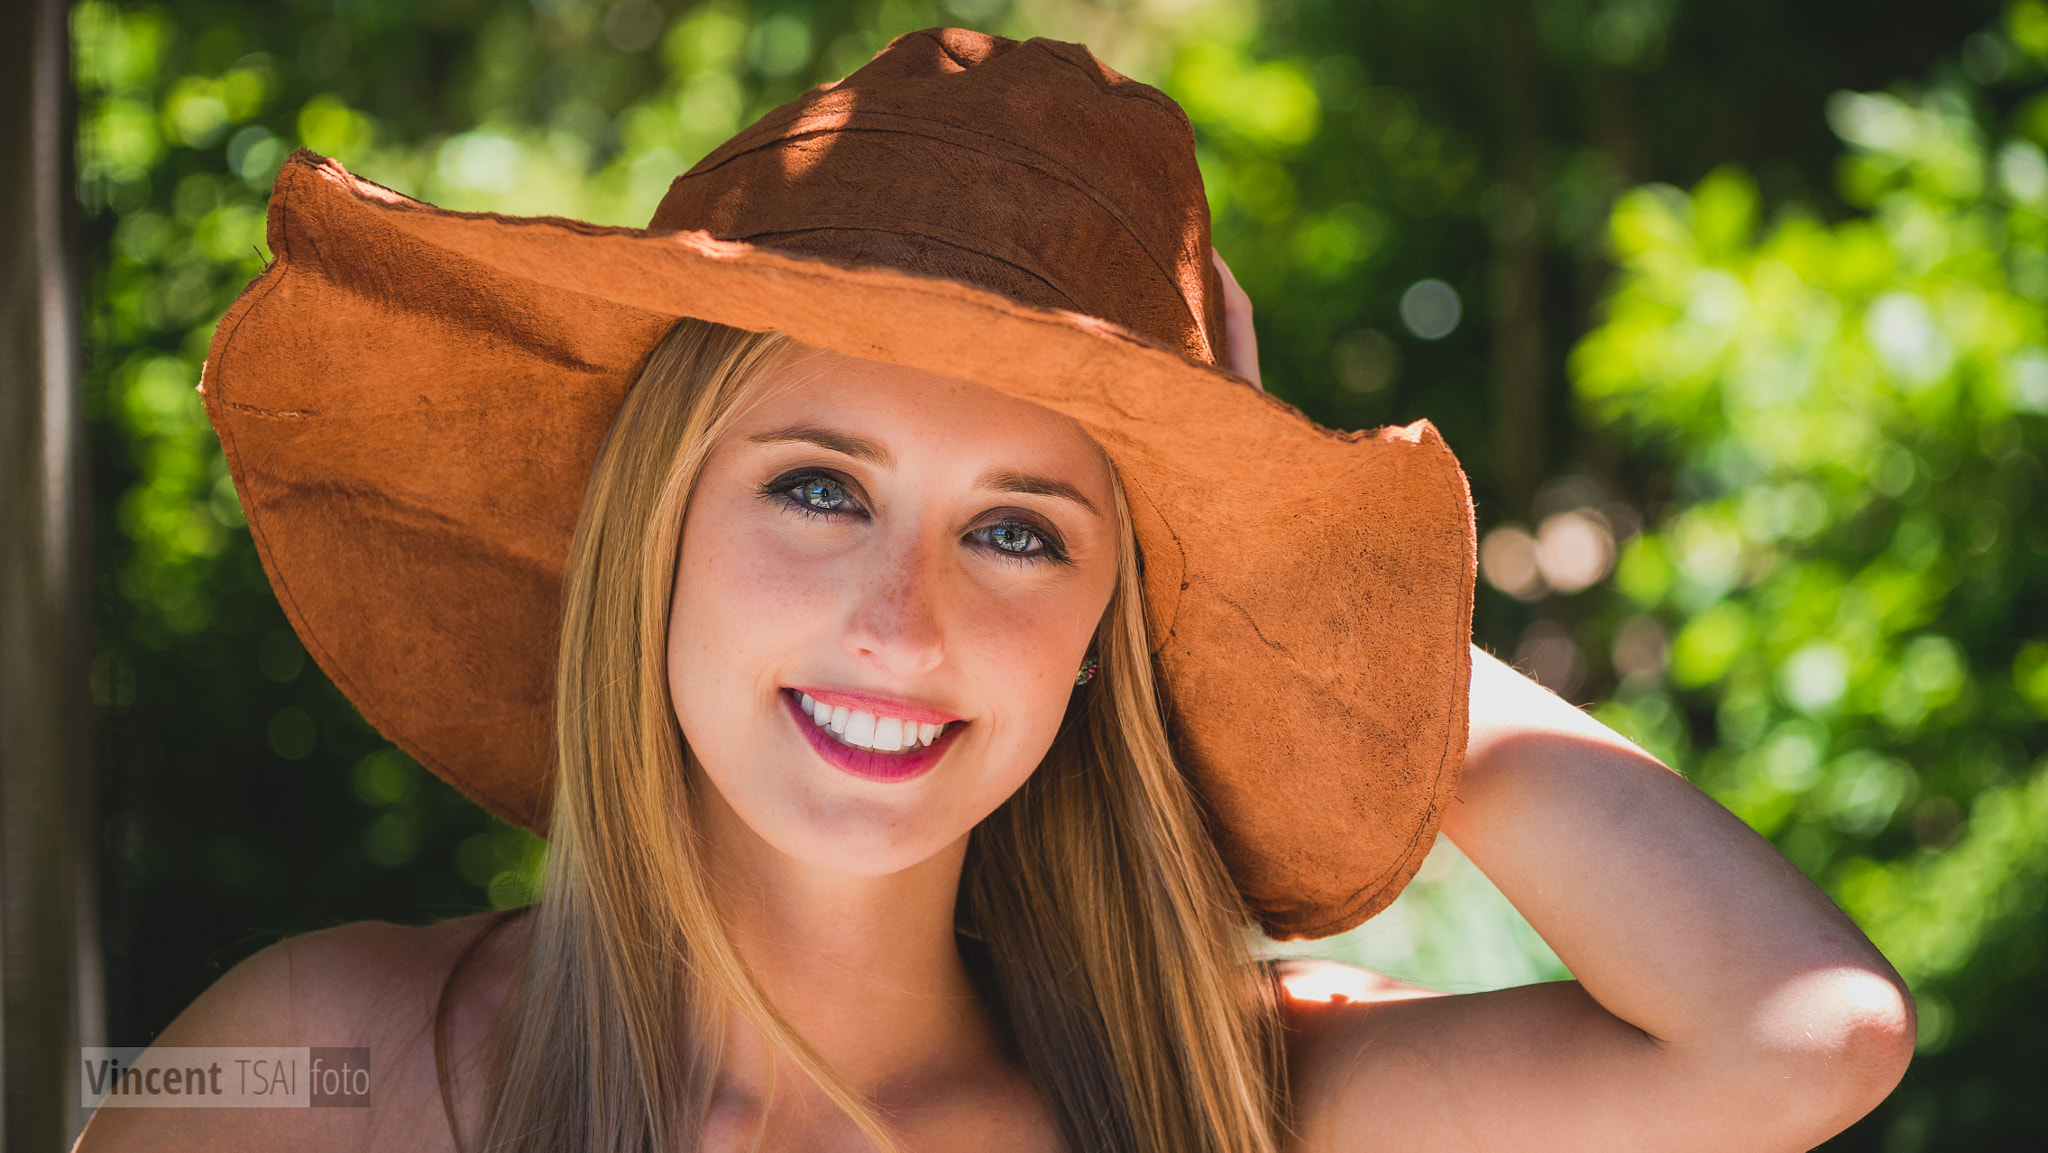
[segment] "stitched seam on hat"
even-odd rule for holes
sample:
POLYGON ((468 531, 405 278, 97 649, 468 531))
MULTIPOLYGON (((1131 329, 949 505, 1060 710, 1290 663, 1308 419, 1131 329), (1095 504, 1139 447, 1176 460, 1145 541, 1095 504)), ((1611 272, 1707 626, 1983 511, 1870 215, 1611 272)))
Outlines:
POLYGON ((223 407, 259 416, 293 419, 299 419, 317 415, 317 410, 282 410, 265 408, 224 400, 217 402, 223 407))
MULTIPOLYGON (((929 276, 902 269, 869 267, 851 268, 823 259, 763 250, 761 254, 795 264, 805 264, 817 267, 783 267, 779 271, 807 279, 836 280, 847 272, 881 274, 899 282, 890 289, 959 303, 984 311, 1072 333, 1079 328, 1071 318, 1088 314, 1056 312, 1020 303, 987 289, 937 276, 929 276), (993 300, 967 298, 945 289, 962 289, 997 299, 993 300)), ((1211 363, 1197 361, 1110 321, 1110 327, 1088 327, 1089 334, 1147 351, 1175 357, 1185 365, 1218 376, 1236 386, 1245 387, 1245 381, 1211 363)), ((1260 391, 1253 395, 1293 416, 1330 439, 1345 439, 1345 435, 1326 429, 1305 417, 1296 407, 1260 391)))
POLYGON ((905 128, 857 124, 857 120, 891 118, 934 127, 1009 148, 1035 159, 1036 163, 1028 163, 986 147, 976 149, 981 155, 1036 170, 1081 192, 1113 216, 1171 281, 1177 283, 1169 267, 1147 246, 1127 215, 1099 189, 1078 177, 1070 167, 1049 154, 1028 144, 936 118, 899 111, 853 109, 846 122, 838 125, 786 132, 745 151, 736 153, 721 164, 772 145, 833 133, 858 132, 905 135, 965 147, 970 145, 932 133, 912 132, 905 128))
POLYGON ((994 247, 970 242, 981 239, 970 234, 947 229, 940 232, 905 226, 903 222, 883 217, 844 215, 818 218, 802 227, 769 230, 727 237, 734 240, 752 243, 759 237, 796 235, 804 233, 832 231, 878 231, 927 239, 998 261, 1040 282, 1067 302, 1067 307, 1080 312, 1086 312, 1076 301, 1075 294, 1038 269, 1021 262, 1021 256, 994 251, 994 247))
POLYGON ((1024 43, 1050 46, 1044 49, 1046 54, 1080 72, 1104 94, 1127 100, 1138 100, 1152 105, 1175 116, 1184 124, 1192 128, 1184 110, 1169 96, 1155 87, 1116 71, 1098 58, 1084 45, 1038 37, 1024 43), (1099 71, 1094 71, 1065 52, 1053 50, 1051 46, 1066 48, 1077 48, 1097 64, 1107 68, 1126 84, 1132 87, 1130 91, 1121 91, 1103 78, 1099 71))
MULTIPOLYGON (((745 147, 738 147, 724 156, 718 156, 722 149, 699 161, 697 166, 678 176, 678 180, 717 171, 743 156, 757 152, 775 143, 838 131, 891 131, 891 129, 869 129, 865 127, 854 127, 854 121, 868 117, 890 117, 924 125, 937 125, 943 129, 983 139, 991 139, 1042 160, 1048 174, 1084 190, 1094 197, 1096 190, 1072 174, 1070 168, 1049 154, 1027 143, 950 121, 943 121, 937 117, 924 117, 896 109, 864 109, 856 103, 851 109, 845 109, 839 113, 820 113, 816 101, 795 112, 787 122, 754 134, 755 127, 763 127, 759 120, 751 129, 741 129, 737 135, 725 143, 732 145, 753 135, 761 135, 759 141, 749 141, 745 147), (834 115, 844 115, 844 120, 834 125, 821 125, 807 129, 798 126, 814 116, 819 117, 830 117, 834 115), (1055 167, 1062 172, 1051 172, 1055 167), (717 158, 717 162, 710 163, 712 158, 717 158)), ((1188 120, 1188 113, 1177 104, 1165 106, 1142 96, 1129 96, 1120 92, 1107 92, 1124 100, 1144 100, 1161 111, 1174 112, 1174 120, 1188 130, 1188 135, 1194 135, 1194 123, 1188 120)), ((1062 63, 1068 63, 1072 67, 1074 62, 1063 59, 1062 63)), ((934 135, 925 139, 943 139, 934 135)))
POLYGON ((1076 177, 1065 165, 1041 151, 994 134, 982 132, 929 117, 921 117, 895 111, 850 111, 846 124, 775 134, 752 146, 734 151, 716 164, 691 170, 677 181, 704 176, 740 158, 779 144, 830 134, 855 132, 890 133, 931 140, 966 148, 970 145, 931 133, 920 133, 901 128, 855 126, 855 117, 893 117, 914 123, 934 125, 967 136, 1000 144, 1037 159, 1040 163, 1027 163, 984 147, 975 149, 979 154, 1037 171, 1082 193, 1114 218, 1152 262, 1180 300, 1206 345, 1208 338, 1201 313, 1187 295, 1172 264, 1146 243, 1127 215, 1097 189, 1076 177))
MULTIPOLYGON (((1099 74, 1059 49, 1075 48, 1095 59, 1086 46, 1037 36, 1020 42, 1003 37, 991 37, 1009 41, 1017 49, 1036 48, 1045 55, 1080 72, 1098 91, 1121 100, 1133 100, 1145 103, 1172 117, 1193 135, 1193 125, 1184 108, 1158 88, 1120 73, 1115 74, 1129 89, 1110 84, 1099 74)), ((840 88, 847 76, 812 90, 818 97, 805 104, 801 96, 744 128, 698 162, 700 166, 716 158, 704 171, 721 166, 729 159, 760 147, 755 138, 775 138, 813 113, 819 103, 840 88), (743 145, 728 155, 719 154, 732 145, 743 145)), ((886 52, 902 40, 918 35, 928 38, 949 58, 959 62, 941 38, 928 29, 900 37, 882 51, 886 52)), ((696 174, 696 166, 677 179, 696 174)), ((1108 67, 1106 63, 1096 59, 1095 63, 1108 67)))

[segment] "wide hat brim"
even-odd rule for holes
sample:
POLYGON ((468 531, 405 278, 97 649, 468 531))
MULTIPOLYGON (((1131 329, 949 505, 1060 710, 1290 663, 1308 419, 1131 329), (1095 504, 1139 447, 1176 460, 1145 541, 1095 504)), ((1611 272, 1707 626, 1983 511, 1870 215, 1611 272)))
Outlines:
POLYGON ((1391 901, 1426 856, 1455 787, 1465 745, 1475 550, 1469 490, 1453 455, 1427 422, 1366 433, 1331 432, 1233 376, 1086 315, 1033 308, 966 284, 784 255, 696 232, 667 233, 439 210, 351 176, 338 164, 301 151, 282 168, 268 212, 272 262, 218 325, 202 387, 263 563, 282 606, 309 652, 373 726, 504 820, 543 831, 551 791, 553 674, 566 553, 588 475, 614 416, 652 348, 679 317, 695 317, 979 383, 1071 416, 1106 448, 1120 468, 1143 557, 1147 617, 1177 753, 1209 814, 1220 851, 1250 908, 1274 937, 1323 936, 1355 926, 1391 901))

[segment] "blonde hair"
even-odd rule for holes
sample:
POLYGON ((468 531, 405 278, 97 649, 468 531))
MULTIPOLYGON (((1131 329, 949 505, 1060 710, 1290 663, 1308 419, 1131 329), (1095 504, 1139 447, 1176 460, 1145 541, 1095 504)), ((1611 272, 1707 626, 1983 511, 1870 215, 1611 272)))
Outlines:
MULTIPOLYGON (((706 456, 791 340, 686 319, 660 343, 624 403, 593 473, 570 554, 557 682, 557 767, 546 876, 519 978, 494 1036, 496 1074, 486 1108, 483 1149, 496 1153, 696 1148, 716 1083, 727 1013, 738 1012, 845 1111, 879 1149, 896 1148, 882 1117, 792 1029, 757 983, 723 923, 707 875, 690 793, 703 784, 672 711, 666 672, 667 633, 684 512, 706 456)), ((1119 484, 1116 501, 1122 544, 1115 591, 1095 638, 1103 675, 1078 701, 1034 776, 973 832, 959 890, 961 947, 1073 1150, 1268 1153, 1276 1147, 1285 1090, 1275 1007, 1244 946, 1245 913, 1172 756, 1153 683, 1130 520, 1119 484)))

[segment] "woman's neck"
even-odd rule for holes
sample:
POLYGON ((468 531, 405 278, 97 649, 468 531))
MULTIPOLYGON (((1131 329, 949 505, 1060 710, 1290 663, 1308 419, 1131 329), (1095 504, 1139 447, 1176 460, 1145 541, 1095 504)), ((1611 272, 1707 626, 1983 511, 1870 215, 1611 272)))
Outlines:
MULTIPOLYGON (((997 1029, 975 991, 954 939, 954 912, 965 841, 910 869, 875 878, 831 873, 795 859, 761 840, 721 803, 712 803, 705 838, 730 933, 760 985, 788 1023, 848 1085, 878 1103, 913 1103, 964 1071, 1002 1061, 997 1029)), ((728 1024, 718 1093, 729 1102, 756 1104, 770 1099, 765 1038, 751 1023, 735 1014, 728 1024)), ((778 1060, 772 1097, 776 1113, 825 1103, 794 1065, 778 1060)))

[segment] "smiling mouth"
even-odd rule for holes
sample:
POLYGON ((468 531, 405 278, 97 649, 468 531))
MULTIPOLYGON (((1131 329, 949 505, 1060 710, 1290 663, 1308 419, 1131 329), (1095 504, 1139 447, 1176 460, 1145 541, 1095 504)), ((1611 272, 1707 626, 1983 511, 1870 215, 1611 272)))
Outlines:
POLYGON ((796 698, 797 707, 817 728, 820 734, 843 746, 867 752, 900 756, 929 747, 957 723, 933 724, 851 709, 846 705, 833 706, 817 701, 809 695, 789 690, 796 698))
POLYGON ((828 765, 858 778, 881 783, 904 783, 920 778, 940 764, 968 724, 965 720, 921 724, 907 719, 823 703, 796 689, 781 690, 791 722, 801 728, 803 737, 828 765))

